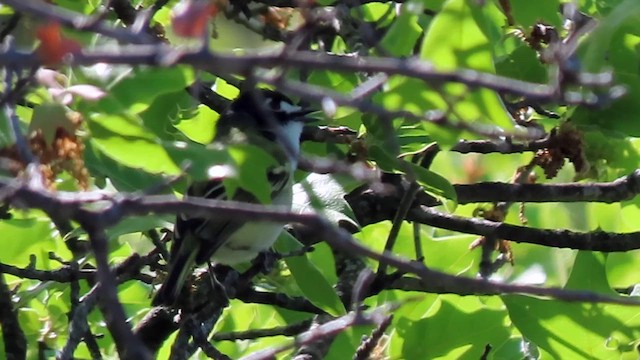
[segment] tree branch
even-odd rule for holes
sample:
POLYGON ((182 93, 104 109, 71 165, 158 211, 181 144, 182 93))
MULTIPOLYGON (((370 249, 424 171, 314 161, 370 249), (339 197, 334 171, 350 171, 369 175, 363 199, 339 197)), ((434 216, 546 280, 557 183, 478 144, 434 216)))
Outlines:
POLYGON ((0 323, 2 332, 6 358, 9 360, 13 360, 26 359, 27 351, 27 341, 24 333, 20 326, 17 315, 14 309, 11 292, 6 283, 3 275, 0 275, 0 323))
POLYGON ((578 183, 556 184, 521 184, 489 182, 466 185, 454 185, 460 204, 483 202, 523 202, 534 203, 557 202, 593 202, 612 203, 631 200, 640 193, 640 170, 636 170, 628 175, 607 183, 578 183))

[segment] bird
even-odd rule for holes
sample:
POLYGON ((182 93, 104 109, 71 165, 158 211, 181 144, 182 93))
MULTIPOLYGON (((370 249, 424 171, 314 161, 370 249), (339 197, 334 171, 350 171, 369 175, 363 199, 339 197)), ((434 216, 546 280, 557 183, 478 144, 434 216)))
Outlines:
MULTIPOLYGON (((216 124, 214 142, 229 145, 246 143, 260 147, 271 155, 276 161, 277 165, 270 168, 266 174, 271 190, 271 204, 291 209, 293 177, 300 151, 300 138, 304 124, 314 120, 308 116, 313 110, 296 105, 292 100, 280 92, 263 89, 242 92, 221 115, 216 124)), ((181 212, 176 218, 167 276, 152 301, 152 306, 171 306, 175 304, 185 282, 195 265, 211 262, 224 265, 234 265, 252 260, 261 252, 270 248, 283 230, 284 224, 265 221, 249 221, 245 219, 222 217, 197 217, 181 212)), ((230 200, 251 203, 259 203, 258 199, 251 193, 241 188, 234 190, 233 195, 228 196, 222 179, 215 178, 192 183, 186 191, 185 198, 194 197, 221 200, 230 200)))

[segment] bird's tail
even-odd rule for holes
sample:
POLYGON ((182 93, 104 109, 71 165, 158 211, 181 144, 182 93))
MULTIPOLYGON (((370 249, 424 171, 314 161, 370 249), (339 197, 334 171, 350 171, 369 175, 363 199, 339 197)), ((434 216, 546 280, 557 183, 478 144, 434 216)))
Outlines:
POLYGON ((172 257, 168 276, 152 300, 152 306, 171 306, 175 303, 181 291, 187 276, 192 272, 197 251, 183 251, 185 250, 189 250, 182 246, 179 252, 172 257))

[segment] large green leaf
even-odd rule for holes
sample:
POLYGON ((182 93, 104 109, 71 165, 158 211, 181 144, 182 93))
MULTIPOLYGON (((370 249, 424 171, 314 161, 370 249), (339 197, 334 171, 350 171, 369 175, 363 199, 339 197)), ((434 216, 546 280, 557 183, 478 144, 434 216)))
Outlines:
POLYGON ((380 20, 383 16, 387 15, 391 15, 395 14, 394 9, 395 4, 389 3, 375 2, 371 2, 362 5, 358 10, 358 14, 361 14, 363 19, 368 22, 376 22, 380 20))
POLYGON ((231 182, 225 180, 225 185, 232 188, 237 185, 250 192, 263 204, 271 204, 272 188, 267 176, 268 170, 277 164, 275 159, 262 149, 256 146, 246 144, 244 145, 233 145, 228 148, 229 155, 237 171, 236 179, 231 182))
POLYGON ((191 118, 183 118, 176 122, 174 126, 178 129, 191 140, 199 143, 206 144, 210 143, 212 141, 215 134, 215 126, 220 115, 218 114, 206 106, 201 105, 197 107, 197 111, 191 118))
MULTIPOLYGON (((215 333, 264 329, 288 325, 279 315, 278 311, 274 311, 273 306, 267 305, 246 303, 236 300, 231 300, 230 306, 226 308, 219 322, 216 324, 215 333)), ((223 353, 233 359, 238 359, 259 350, 280 345, 288 340, 280 336, 268 336, 254 339, 250 341, 222 341, 215 344, 216 348, 223 353)), ((169 341, 164 344, 169 345, 173 343, 169 341)))
POLYGON ((418 39, 422 32, 422 29, 418 23, 418 15, 411 12, 408 8, 413 5, 406 4, 401 9, 399 16, 397 16, 395 20, 381 41, 381 45, 394 56, 406 56, 411 55, 418 39))
MULTIPOLYGON (((161 141, 146 129, 137 116, 95 114, 89 123, 89 128, 92 136, 90 142, 94 149, 115 160, 118 164, 127 168, 138 168, 146 173, 170 175, 178 175, 183 173, 185 165, 189 165, 187 172, 193 180, 201 180, 217 177, 223 178, 231 193, 238 186, 252 193, 263 203, 270 203, 271 190, 267 177, 267 170, 275 165, 275 160, 261 148, 249 145, 236 145, 224 147, 219 144, 204 145, 187 141, 161 141)), ((109 169, 121 173, 122 167, 102 169, 105 176, 110 176, 109 169)))
MULTIPOLYGON (((488 13, 493 6, 486 4, 485 9, 472 0, 449 0, 435 17, 428 30, 422 45, 421 58, 430 61, 438 70, 453 70, 463 68, 467 68, 489 73, 495 73, 492 48, 489 38, 493 32, 491 19, 488 13)), ((426 91, 423 96, 441 108, 447 108, 447 102, 455 100, 452 109, 466 121, 478 121, 495 125, 507 130, 513 128, 513 122, 507 113, 498 95, 493 91, 485 89, 470 90, 461 84, 453 86, 446 86, 440 91, 426 91)))
POLYGON ((138 167, 150 173, 157 173, 176 174, 180 173, 180 164, 174 163, 160 142, 144 128, 137 117, 124 115, 94 114, 89 121, 89 128, 91 132, 91 142, 104 153, 109 155, 123 165, 131 167, 138 167))
POLYGON ((457 202, 457 194, 452 184, 444 177, 430 170, 420 166, 409 162, 404 162, 404 165, 408 167, 415 177, 418 182, 427 192, 441 200, 444 204, 448 200, 452 202, 449 207, 452 211, 455 207, 457 202))
MULTIPOLYGON (((554 300, 542 299, 517 295, 502 296, 509 311, 510 318, 523 335, 556 358, 568 359, 573 358, 590 358, 597 359, 618 357, 635 352, 635 343, 640 335, 640 317, 637 308, 633 307, 606 304, 567 303, 554 300)), ((566 288, 594 291, 611 295, 615 294, 608 285, 604 265, 604 256, 588 252, 580 252, 576 260, 566 288)))
MULTIPOLYGON (((434 65, 435 70, 452 71, 462 69, 471 69, 487 73, 495 73, 493 58, 493 46, 490 40, 498 36, 498 26, 495 15, 497 11, 494 5, 488 4, 482 7, 472 0, 448 0, 434 18, 427 30, 422 45, 420 58, 434 65)), ((504 130, 512 130, 514 125, 499 96, 493 91, 486 89, 470 89, 462 84, 444 84, 399 77, 390 78, 387 91, 376 96, 376 100, 388 109, 400 109, 421 115, 431 110, 443 111, 451 123, 461 121, 477 124, 492 125, 504 130)), ((422 123, 426 133, 444 148, 452 147, 460 138, 461 132, 453 126, 444 129, 442 124, 426 121, 422 123)), ((465 132, 464 137, 472 137, 477 135, 465 132)))
POLYGON ((493 347, 499 347, 511 337, 510 330, 505 326, 506 314, 499 306, 488 306, 475 297, 459 297, 450 295, 448 296, 438 296, 421 319, 414 320, 408 317, 397 315, 395 319, 396 329, 392 336, 390 353, 393 358, 412 359, 433 359, 438 358, 477 359, 481 357, 488 343, 493 347))
POLYGON ((619 131, 632 136, 640 136, 640 124, 637 120, 636 114, 640 111, 640 104, 637 100, 640 96, 640 77, 637 70, 637 65, 640 60, 640 54, 638 50, 640 43, 640 3, 634 0, 624 1, 599 22, 598 26, 580 48, 582 70, 596 72, 610 69, 614 71, 616 82, 624 84, 627 88, 628 94, 622 99, 596 110, 580 107, 574 112, 572 119, 577 122, 585 124, 595 124, 601 128, 619 131))
POLYGON ((511 12, 517 25, 523 26, 526 30, 535 23, 542 22, 546 24, 552 25, 558 28, 562 25, 559 11, 560 5, 560 1, 556 0, 534 1, 524 0, 512 0, 508 1, 511 7, 511 12))
MULTIPOLYGON (((292 211, 300 213, 304 213, 313 212, 321 214, 325 217, 333 224, 338 226, 345 222, 349 224, 352 229, 358 229, 359 225, 356 220, 352 210, 350 206, 344 197, 350 189, 345 189, 343 183, 339 182, 339 177, 331 174, 310 174, 305 178, 293 186, 293 206, 292 211)), ((353 180, 349 182, 353 185, 353 180)))
POLYGON ((520 44, 513 51, 496 63, 496 70, 498 74, 506 77, 537 83, 543 83, 548 80, 547 71, 545 67, 541 64, 536 51, 532 49, 526 44, 520 44))
POLYGON ((594 125, 587 128, 583 129, 583 137, 585 141, 584 151, 588 161, 592 164, 593 172, 593 176, 602 181, 611 181, 621 176, 627 175, 635 170, 640 162, 640 139, 626 136, 622 133, 605 130, 599 131, 594 129, 594 125))
POLYGON ((84 157, 86 165, 95 181, 98 186, 102 187, 104 185, 104 179, 108 178, 117 190, 131 192, 144 189, 153 184, 159 184, 163 180, 161 175, 157 174, 152 174, 141 169, 123 165, 106 154, 91 141, 85 143, 84 157))
POLYGON ((3 235, 0 244, 2 251, 0 251, 0 262, 23 267, 29 264, 31 255, 36 255, 36 261, 35 266, 40 269, 48 269, 57 268, 59 264, 50 260, 48 254, 52 251, 62 258, 70 256, 70 252, 57 237, 51 222, 45 219, 33 219, 8 219, 0 221, 0 231, 3 235))
MULTIPOLYGON (((154 68, 148 67, 135 69, 126 77, 109 89, 110 96, 103 99, 97 106, 107 111, 112 111, 119 108, 124 109, 132 113, 139 113, 147 109, 157 97, 163 94, 170 93, 182 90, 194 81, 194 76, 193 71, 190 67, 177 66, 169 68, 154 68)), ((159 122, 165 119, 158 119, 159 122)))
MULTIPOLYGON (((332 286, 318 269, 310 262, 305 254, 298 256, 285 258, 285 261, 298 286, 308 300, 318 307, 335 316, 345 315, 346 311, 345 308, 332 286)), ((287 232, 283 232, 276 244, 276 250, 282 253, 287 253, 301 249, 302 245, 287 232)))
POLYGON ((606 260, 606 254, 585 251, 580 251, 576 257, 571 274, 565 286, 566 289, 581 290, 587 289, 605 294, 613 295, 617 294, 611 288, 608 282, 604 267, 606 260))
MULTIPOLYGON (((208 109, 203 105, 198 106, 197 101, 183 89, 174 92, 162 94, 158 96, 151 102, 150 106, 139 114, 145 127, 150 130, 159 138, 165 140, 173 140, 177 139, 182 140, 176 128, 180 130, 184 127, 187 131, 182 131, 189 138, 197 141, 188 135, 193 134, 195 138, 200 139, 207 140, 207 135, 213 134, 213 125, 196 121, 190 121, 196 118, 201 114, 205 116, 211 112, 200 111, 200 107, 208 109)), ((203 143, 209 143, 212 137, 208 137, 208 141, 198 141, 203 143)), ((212 118, 217 120, 217 115, 212 118)))
MULTIPOLYGON (((90 143, 94 150, 104 154, 116 161, 119 165, 130 168, 137 168, 152 174, 177 175, 183 173, 183 165, 190 164, 188 172, 195 180, 209 178, 209 169, 215 165, 235 166, 228 153, 228 149, 214 147, 186 141, 162 141, 158 139, 144 127, 136 116, 95 114, 89 123, 91 134, 90 143)), ((237 164, 244 164, 243 158, 237 164)), ((123 170, 111 168, 103 170, 123 170)), ((232 175, 235 171, 228 171, 232 175)), ((110 176, 109 172, 103 175, 110 176)))

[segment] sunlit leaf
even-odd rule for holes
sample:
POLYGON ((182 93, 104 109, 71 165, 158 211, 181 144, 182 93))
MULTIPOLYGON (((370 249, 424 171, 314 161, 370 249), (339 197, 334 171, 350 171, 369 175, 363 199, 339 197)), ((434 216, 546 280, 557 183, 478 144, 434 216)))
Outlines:
POLYGON ((599 22, 598 26, 580 48, 579 70, 598 72, 610 69, 614 70, 616 82, 624 84, 627 90, 627 96, 610 104, 606 102, 602 104, 602 108, 596 110, 579 107, 572 118, 577 122, 585 124, 595 124, 601 128, 623 132, 628 135, 635 136, 640 136, 640 125, 635 119, 635 114, 640 111, 640 107, 636 100, 640 95, 640 78, 637 71, 637 64, 640 57, 637 48, 640 43, 640 27, 637 22, 640 17, 640 3, 632 0, 624 1, 599 22))
POLYGON ((534 2, 525 0, 511 0, 506 3, 510 3, 511 8, 511 12, 517 24, 524 27, 526 30, 535 23, 540 22, 558 27, 562 25, 560 20, 559 11, 560 3, 558 0, 534 2))
POLYGON ((484 353, 486 344, 501 344, 510 337, 510 331, 504 326, 505 316, 504 312, 499 308, 483 305, 479 299, 472 297, 439 296, 436 303, 421 320, 411 320, 405 317, 396 317, 396 331, 393 335, 391 350, 392 357, 407 359, 434 358, 477 359, 484 353))
MULTIPOLYGON (((524 336, 551 354, 555 358, 599 358, 618 357, 635 351, 635 342, 640 334, 640 319, 637 315, 637 309, 625 306, 604 304, 569 303, 516 295, 502 296, 508 309, 511 320, 524 336)), ((610 295, 615 295, 608 284, 604 267, 604 256, 588 252, 581 252, 577 258, 566 288, 593 291, 610 295)))
MULTIPOLYGON (((441 12, 435 17, 425 38, 422 47, 421 58, 431 61, 437 69, 446 70, 452 70, 460 68, 467 68, 490 73, 495 73, 491 48, 482 22, 488 21, 487 14, 474 1, 464 0, 449 0, 444 6, 441 12)), ((462 85, 445 87, 442 95, 438 92, 426 92, 425 96, 441 106, 453 99, 458 99, 453 107, 454 111, 459 112, 464 120, 471 121, 480 121, 494 124, 504 129, 509 129, 513 127, 512 121, 507 114, 498 95, 493 91, 484 89, 472 90, 465 89, 462 85)))
POLYGON ((359 228, 351 207, 347 202, 344 197, 347 193, 346 189, 339 181, 337 176, 325 174, 311 174, 293 187, 293 212, 306 213, 312 212, 321 214, 327 218, 331 223, 337 226, 344 225, 341 223, 349 223, 354 230, 359 228))
MULTIPOLYGON (((346 313, 344 306, 340 300, 332 286, 322 274, 308 259, 306 255, 285 258, 285 261, 299 288, 306 295, 304 296, 315 305, 333 315, 338 316, 346 313)), ((287 253, 298 250, 303 246, 288 233, 284 232, 280 237, 275 249, 282 253, 287 253)))
POLYGON ((179 66, 170 68, 137 68, 133 70, 123 79, 119 81, 116 85, 109 89, 109 96, 102 100, 98 106, 110 112, 119 108, 127 111, 131 113, 138 113, 148 108, 155 98, 163 94, 174 92, 178 90, 182 90, 193 82, 194 78, 193 71, 189 68, 179 66))

